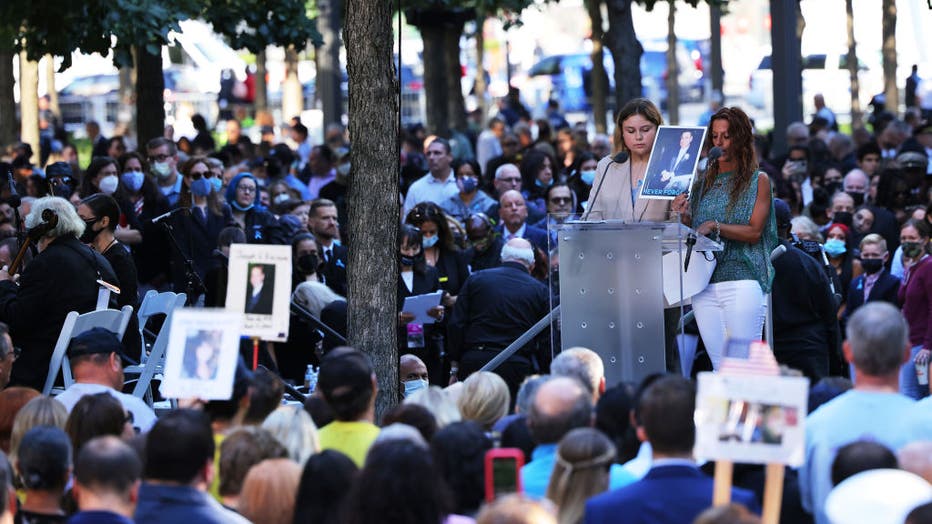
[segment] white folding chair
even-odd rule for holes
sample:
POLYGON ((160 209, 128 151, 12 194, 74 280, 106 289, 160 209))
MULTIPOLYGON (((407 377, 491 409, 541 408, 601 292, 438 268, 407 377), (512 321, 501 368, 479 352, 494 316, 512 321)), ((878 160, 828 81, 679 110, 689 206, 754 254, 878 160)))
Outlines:
POLYGON ((163 368, 165 350, 167 346, 171 318, 174 311, 184 305, 186 300, 186 294, 169 292, 158 293, 151 289, 144 298, 138 314, 140 334, 143 339, 141 366, 131 366, 124 368, 125 375, 138 374, 138 378, 127 380, 127 383, 137 380, 132 394, 144 400, 151 406, 153 402, 153 396, 151 392, 151 381, 163 368), (143 331, 149 318, 157 314, 165 314, 165 320, 153 344, 150 353, 146 353, 143 331))
POLYGON ((71 373, 70 363, 65 353, 71 340, 76 336, 95 327, 101 327, 114 333, 119 339, 123 337, 133 311, 133 307, 128 305, 119 310, 106 309, 93 311, 83 314, 73 311, 67 315, 51 358, 48 375, 42 393, 47 396, 53 394, 53 386, 58 375, 61 371, 65 390, 74 383, 71 373))

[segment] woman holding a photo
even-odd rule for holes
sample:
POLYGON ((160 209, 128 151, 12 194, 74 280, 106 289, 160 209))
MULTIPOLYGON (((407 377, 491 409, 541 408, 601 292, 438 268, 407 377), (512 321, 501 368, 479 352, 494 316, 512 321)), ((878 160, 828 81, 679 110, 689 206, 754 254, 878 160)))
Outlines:
POLYGON ((715 369, 719 367, 727 338, 758 341, 761 337, 766 307, 765 294, 770 292, 774 271, 770 261, 771 251, 777 246, 776 227, 770 178, 758 166, 753 143, 753 134, 750 120, 742 109, 725 107, 719 110, 712 117, 707 135, 713 146, 722 150, 718 160, 710 162, 705 178, 698 178, 692 188, 689 206, 684 201, 674 201, 673 210, 681 214, 684 223, 695 228, 697 232, 723 244, 723 250, 715 254, 717 264, 707 287, 691 299, 700 333, 715 369))

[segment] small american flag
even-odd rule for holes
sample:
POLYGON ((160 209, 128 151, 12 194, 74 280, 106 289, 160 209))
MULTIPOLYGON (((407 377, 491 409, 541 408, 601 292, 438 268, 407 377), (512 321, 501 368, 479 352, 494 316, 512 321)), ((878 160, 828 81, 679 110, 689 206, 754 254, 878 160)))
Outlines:
POLYGON ((730 341, 726 346, 726 350, 718 372, 725 375, 755 375, 780 376, 779 366, 768 344, 762 341, 753 341, 746 345, 742 344, 738 341, 730 341), (748 350, 729 351, 733 348, 741 348, 742 346, 748 350))

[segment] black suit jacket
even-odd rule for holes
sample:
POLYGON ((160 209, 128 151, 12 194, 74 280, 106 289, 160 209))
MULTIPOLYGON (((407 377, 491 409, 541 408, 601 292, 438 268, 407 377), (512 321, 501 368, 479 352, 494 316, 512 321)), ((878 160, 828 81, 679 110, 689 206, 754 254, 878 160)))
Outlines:
MULTIPOLYGON (((448 325, 449 353, 451 360, 458 361, 463 352, 478 345, 505 348, 549 312, 549 291, 547 287, 532 277, 524 267, 514 262, 504 262, 501 267, 480 271, 470 275, 460 292, 448 325)), ((524 348, 525 355, 535 350, 532 343, 524 348)), ((549 337, 549 332, 545 330, 541 337, 549 337)))
MULTIPOLYGON (((325 284, 336 293, 345 297, 347 294, 347 271, 348 249, 344 246, 334 244, 332 248, 332 258, 324 264, 320 272, 325 284)), ((323 260, 324 256, 324 250, 321 246, 319 255, 323 260)))
MULTIPOLYGON (((196 271, 203 281, 206 276, 207 271, 211 266, 211 260, 213 252, 217 247, 217 242, 220 231, 225 227, 234 225, 230 207, 224 203, 220 215, 207 212, 206 223, 201 222, 188 212, 182 212, 175 214, 172 218, 173 232, 182 250, 192 261, 196 271)), ((186 284, 184 258, 172 247, 171 269, 175 292, 186 292, 186 284)))
MULTIPOLYGON (((900 279, 892 275, 884 269, 881 274, 878 280, 871 289, 867 302, 878 301, 882 301, 890 303, 895 306, 899 307, 897 294, 900 286, 900 279)), ((867 274, 863 274, 852 280, 848 292, 847 304, 844 316, 846 320, 853 314, 856 309, 864 304, 864 285, 867 274)))
POLYGON ((99 278, 120 285, 108 261, 72 236, 57 238, 28 264, 22 272, 18 286, 11 281, 0 282, 0 320, 10 325, 10 335, 23 352, 13 365, 10 385, 26 386, 41 390, 45 382, 52 353, 66 316, 71 311, 82 313, 93 311, 96 306, 99 286, 95 281, 99 278))
MULTIPOLYGON (((542 250, 544 254, 548 253, 548 235, 547 231, 536 227, 527 222, 523 238, 527 240, 536 248, 542 250)), ((496 232, 503 238, 504 238, 506 234, 504 229, 504 225, 501 223, 495 227, 496 232)))
POLYGON ((273 282, 266 282, 260 290, 257 302, 251 308, 252 297, 254 293, 252 285, 248 283, 247 287, 245 313, 268 315, 272 314, 274 293, 273 282))

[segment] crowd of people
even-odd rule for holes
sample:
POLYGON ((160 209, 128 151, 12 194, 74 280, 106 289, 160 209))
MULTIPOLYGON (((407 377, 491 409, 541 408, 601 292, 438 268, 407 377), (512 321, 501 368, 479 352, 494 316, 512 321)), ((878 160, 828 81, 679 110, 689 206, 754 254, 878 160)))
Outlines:
POLYGON ((432 136, 420 125, 402 131, 396 329, 400 358, 397 407, 376 417, 378 382, 370 357, 345 345, 347 305, 351 168, 350 138, 340 125, 328 126, 323 143, 313 144, 306 126, 294 118, 279 137, 273 127, 245 130, 231 118, 216 137, 199 114, 194 140, 159 137, 137 147, 126 137, 103 138, 95 123, 88 123, 94 157, 80 162, 72 145, 43 141, 39 167, 28 144, 14 145, 1 167, 12 174, 0 205, 0 263, 0 450, 0 518, 26 522, 159 522, 192 516, 207 522, 756 522, 763 499, 763 467, 737 465, 730 506, 712 509, 711 465, 694 461, 696 372, 719 369, 728 339, 761 339, 770 295, 776 361, 811 380, 805 466, 785 471, 782 522, 849 522, 852 506, 868 511, 881 503, 871 481, 906 494, 884 504, 886 522, 930 522, 932 423, 929 394, 932 198, 929 188, 932 122, 912 107, 901 118, 877 105, 868 125, 843 134, 824 103, 810 123, 794 122, 785 131, 788 151, 775 154, 742 109, 728 106, 711 113, 697 182, 670 201, 638 199, 663 114, 649 99, 632 99, 618 111, 613 136, 588 134, 586 121, 570 125, 553 101, 545 118, 533 120, 514 92, 483 128, 432 136), (665 311, 667 374, 648 377, 638 384, 606 384, 602 357, 621 348, 574 348, 559 352, 559 323, 535 336, 490 372, 481 369, 550 312, 559 299, 555 225, 578 216, 597 220, 680 221, 722 244, 709 286, 691 301, 695 320, 682 328, 700 339, 700 358, 681 361, 679 308, 665 311), (53 398, 42 396, 53 348, 67 312, 94 310, 102 281, 118 287, 110 307, 134 306, 148 290, 186 292, 189 307, 224 307, 231 243, 291 245, 293 300, 314 318, 293 314, 287 343, 263 343, 257 370, 239 362, 229 401, 181 400, 181 407, 158 414, 145 402, 124 392, 124 366, 139 360, 146 346, 143 326, 131 325, 123 339, 101 328, 77 335, 66 350, 73 384, 53 398), (496 447, 520 449, 522 494, 486 503, 485 452, 496 447), (303 405, 283 400, 286 385, 301 385, 309 365, 319 366, 315 389, 303 405), (406 298, 439 292, 441 297, 426 321, 404 308, 406 298), (37 247, 18 271, 10 271, 26 229, 37 247), (339 336, 319 333, 318 320, 339 336))

